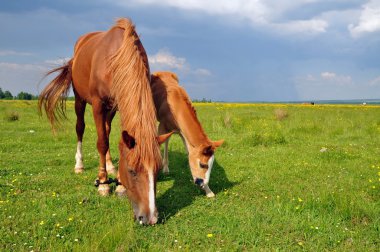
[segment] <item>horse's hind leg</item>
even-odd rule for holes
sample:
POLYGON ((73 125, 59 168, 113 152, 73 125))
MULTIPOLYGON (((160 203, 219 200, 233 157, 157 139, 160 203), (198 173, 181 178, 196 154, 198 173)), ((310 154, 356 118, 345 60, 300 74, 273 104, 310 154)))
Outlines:
POLYGON ((105 196, 109 195, 110 188, 108 184, 108 177, 106 167, 106 154, 109 147, 109 142, 107 137, 105 124, 107 111, 103 102, 99 99, 95 99, 92 104, 94 120, 96 125, 98 139, 97 140, 97 147, 99 154, 100 158, 99 163, 98 177, 99 183, 98 191, 100 195, 105 196))
POLYGON ((75 157, 76 161, 75 167, 74 169, 75 173, 82 173, 84 170, 82 150, 82 144, 83 136, 85 128, 84 113, 85 115, 86 102, 84 101, 76 95, 75 98, 75 110, 77 118, 76 126, 77 140, 77 149, 75 157))
MULTIPOLYGON (((112 162, 112 160, 110 152, 110 148, 108 148, 106 155, 106 167, 107 173, 114 175, 116 175, 116 170, 112 162)), ((109 142, 109 138, 111 130, 111 124, 116 112, 115 110, 111 110, 107 113, 106 122, 106 126, 105 124, 106 130, 106 135, 109 142)))

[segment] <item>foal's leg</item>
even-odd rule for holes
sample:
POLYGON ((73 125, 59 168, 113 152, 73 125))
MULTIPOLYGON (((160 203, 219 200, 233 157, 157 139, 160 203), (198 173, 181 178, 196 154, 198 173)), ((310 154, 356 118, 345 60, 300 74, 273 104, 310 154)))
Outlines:
POLYGON ((99 98, 98 100, 94 100, 92 104, 94 120, 96 125, 98 139, 97 140, 97 147, 99 154, 100 159, 99 162, 98 178, 100 183, 98 189, 99 195, 105 196, 109 194, 110 188, 108 184, 105 184, 106 181, 108 181, 108 177, 106 167, 106 155, 109 145, 108 139, 106 133, 105 120, 106 122, 106 110, 105 106, 99 98))
MULTIPOLYGON (((110 152, 110 148, 108 148, 106 155, 106 167, 107 173, 114 175, 116 175, 116 170, 112 162, 112 160, 110 152)), ((111 130, 111 124, 116 112, 115 110, 111 110, 107 113, 106 122, 106 126, 105 124, 106 130, 106 135, 109 142, 109 138, 111 130)))
POLYGON ((82 173, 84 170, 83 160, 82 153, 82 144, 83 136, 85 128, 84 115, 86 106, 86 102, 84 101, 76 95, 75 98, 75 110, 77 118, 76 126, 77 140, 77 151, 75 156, 76 162, 75 167, 74 169, 75 173, 82 173))
MULTIPOLYGON (((163 173, 167 174, 169 173, 169 169, 168 167, 169 163, 168 158, 168 146, 170 138, 170 136, 165 142, 164 147, 163 164, 163 173)), ((159 135, 161 135, 167 133, 163 124, 161 123, 160 122, 158 129, 159 135)))

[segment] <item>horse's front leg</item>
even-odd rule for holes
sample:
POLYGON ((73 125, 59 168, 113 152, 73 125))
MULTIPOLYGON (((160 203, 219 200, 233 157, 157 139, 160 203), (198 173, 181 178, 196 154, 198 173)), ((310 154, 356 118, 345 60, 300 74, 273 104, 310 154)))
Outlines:
POLYGON ((103 102, 99 99, 92 102, 94 120, 96 125, 98 139, 97 140, 97 147, 99 155, 99 161, 98 180, 97 185, 98 183, 98 190, 99 194, 103 196, 107 196, 110 192, 110 188, 108 182, 108 176, 106 168, 106 154, 109 148, 109 141, 107 137, 105 124, 106 118, 106 108, 103 102))
MULTIPOLYGON (((106 169, 108 174, 116 175, 117 171, 116 171, 115 167, 112 162, 112 158, 110 152, 110 148, 108 148, 106 155, 106 169)), ((106 126, 105 124, 106 130, 106 135, 109 142, 110 137, 111 127, 111 125, 112 121, 116 113, 116 111, 114 110, 109 110, 106 117, 106 126)))

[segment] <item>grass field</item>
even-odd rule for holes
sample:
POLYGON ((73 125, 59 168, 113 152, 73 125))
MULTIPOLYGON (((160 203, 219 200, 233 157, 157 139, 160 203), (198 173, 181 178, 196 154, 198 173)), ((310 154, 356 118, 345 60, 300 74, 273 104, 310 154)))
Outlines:
MULTIPOLYGON (((379 251, 380 245, 380 107, 353 105, 317 106, 269 104, 196 104, 197 114, 210 138, 214 140, 225 138, 225 143, 217 152, 209 187, 216 193, 215 199, 209 199, 192 183, 184 147, 178 136, 173 137, 169 146, 170 176, 159 175, 157 201, 160 223, 154 226, 139 226, 134 223, 129 201, 112 196, 104 198, 97 195, 97 190, 93 185, 97 172, 98 156, 96 148, 96 132, 89 106, 86 115, 86 128, 83 147, 86 172, 80 175, 74 174, 76 144, 75 121, 73 102, 67 104, 68 118, 57 136, 53 136, 46 118, 38 118, 35 101, 0 101, 0 108, 0 235, 0 251, 124 251, 128 250, 177 251, 250 251, 254 250, 311 251, 379 251)), ((119 138, 118 118, 115 118, 111 140, 111 149, 116 164, 118 155, 117 145, 119 138)))

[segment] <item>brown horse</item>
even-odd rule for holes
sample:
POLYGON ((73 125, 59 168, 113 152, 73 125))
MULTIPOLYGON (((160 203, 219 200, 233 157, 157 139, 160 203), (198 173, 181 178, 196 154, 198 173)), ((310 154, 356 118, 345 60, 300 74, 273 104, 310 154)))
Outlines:
POLYGON ((131 21, 127 19, 119 19, 114 26, 107 31, 90 33, 80 37, 75 46, 73 58, 66 64, 47 73, 59 72, 58 76, 50 82, 42 92, 39 99, 39 106, 40 112, 44 108, 49 119, 54 129, 54 124, 60 117, 65 116, 65 99, 72 84, 75 96, 75 110, 77 117, 76 131, 78 140, 75 170, 78 173, 83 171, 82 153, 81 146, 85 127, 84 116, 86 103, 91 104, 97 131, 97 147, 100 157, 98 177, 99 188, 98 190, 101 195, 109 195, 109 190, 107 170, 113 172, 113 167, 109 153, 109 136, 111 128, 111 122, 117 108, 120 114, 122 132, 119 147, 120 157, 118 179, 122 184, 115 189, 120 192, 126 191, 134 210, 134 215, 141 223, 156 224, 158 215, 155 202, 157 174, 162 164, 159 146, 170 134, 157 137, 155 109, 150 86, 150 73, 146 53, 131 21))
MULTIPOLYGON (((196 113, 186 92, 178 83, 178 78, 174 73, 168 72, 157 72, 152 75, 151 80, 151 85, 159 123, 159 133, 161 134, 174 131, 179 133, 187 149, 190 168, 195 183, 205 190, 207 197, 214 197, 214 193, 209 189, 208 185, 211 171, 214 159, 214 150, 221 145, 224 140, 212 141, 206 135, 196 115, 196 113)), ((169 137, 165 143, 164 148, 163 171, 169 173, 168 164, 168 149, 169 137)))

